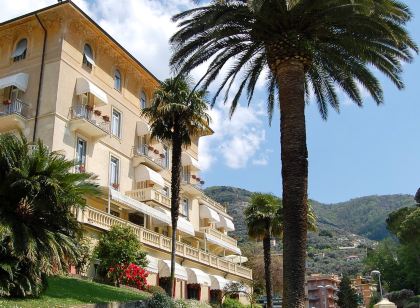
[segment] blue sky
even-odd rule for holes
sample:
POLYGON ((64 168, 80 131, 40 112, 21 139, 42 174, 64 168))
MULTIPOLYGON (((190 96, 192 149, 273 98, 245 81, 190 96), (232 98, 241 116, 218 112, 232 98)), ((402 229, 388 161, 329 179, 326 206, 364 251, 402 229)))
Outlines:
MULTIPOLYGON (((406 83, 406 89, 400 92, 388 81, 379 74, 385 93, 385 104, 378 107, 367 97, 363 109, 349 103, 347 99, 343 99, 340 115, 331 111, 328 121, 322 120, 315 105, 311 104, 306 107, 309 157, 309 198, 328 203, 347 200, 351 198, 375 194, 414 193, 420 185, 420 84, 419 78, 420 66, 418 55, 413 63, 405 65, 404 79, 406 83)), ((277 112, 269 128, 264 106, 265 98, 264 88, 261 82, 251 108, 241 107, 230 121, 227 115, 227 109, 219 103, 211 112, 213 119, 214 136, 204 138, 200 145, 200 157, 206 186, 217 185, 229 185, 251 190, 281 194, 281 174, 279 139, 279 116, 277 112)), ((168 39, 176 28, 169 18, 181 8, 192 6, 191 0, 164 0, 160 1, 138 0, 121 0, 116 7, 117 0, 73 0, 156 75, 163 80, 169 75, 168 61, 170 54, 168 39)), ((20 0, 19 3, 8 1, 2 4, 0 22, 57 2, 54 0, 20 0)), ((416 42, 420 45, 420 1, 408 0, 415 17, 408 27, 416 42)), ((192 75, 199 76, 202 68, 192 75)))

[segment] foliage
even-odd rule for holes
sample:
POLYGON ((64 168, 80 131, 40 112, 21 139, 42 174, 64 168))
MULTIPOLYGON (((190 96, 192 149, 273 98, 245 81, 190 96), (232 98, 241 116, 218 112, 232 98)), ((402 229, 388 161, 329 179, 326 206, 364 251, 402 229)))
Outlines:
POLYGON ((416 296, 415 296, 407 300, 406 305, 405 303, 404 308, 416 308, 420 307, 420 295, 416 296))
POLYGON ((341 281, 339 286, 339 290, 337 294, 338 298, 338 306, 341 308, 357 308, 358 306, 358 296, 354 289, 352 288, 351 283, 351 282, 348 276, 344 276, 341 281))
POLYGON ((39 296, 46 286, 45 275, 49 275, 67 268, 69 262, 75 262, 79 254, 76 238, 79 230, 78 224, 71 212, 72 207, 81 207, 85 205, 85 196, 99 193, 97 186, 92 183, 93 174, 83 173, 75 174, 70 172, 75 163, 65 159, 63 155, 57 152, 50 152, 46 146, 40 141, 31 146, 23 136, 17 137, 11 134, 0 135, 0 296, 24 297, 29 296, 39 296))
POLYGON ((168 296, 165 294, 160 293, 156 293, 151 297, 146 300, 146 307, 153 308, 168 308, 173 307, 174 303, 172 299, 168 296))
POLYGON ((238 300, 230 298, 226 298, 223 303, 223 308, 245 308, 246 306, 240 303, 238 300))
POLYGON ((323 229, 324 230, 320 230, 319 235, 320 236, 322 236, 332 238, 333 236, 332 232, 331 232, 327 230, 323 229))
POLYGON ((78 274, 85 274, 87 270, 91 260, 93 251, 92 250, 92 244, 90 239, 86 237, 82 237, 78 240, 77 244, 77 248, 78 246, 79 253, 76 259, 76 269, 78 274))
POLYGON ((85 304, 115 302, 125 302, 145 299, 148 296, 144 293, 123 288, 118 288, 111 286, 97 283, 82 279, 55 276, 53 277, 48 277, 48 287, 44 293, 39 298, 15 299, 4 299, 0 298, 0 307, 5 308, 10 308, 57 307, 74 307, 85 306, 85 304))
POLYGON ((381 299, 380 293, 378 292, 374 292, 370 300, 369 304, 369 308, 374 308, 374 305, 380 301, 381 299))
POLYGON ((404 289, 403 290, 397 291, 392 292, 385 294, 385 297, 389 299, 389 301, 390 301, 397 305, 397 308, 401 308, 405 307, 405 306, 411 298, 413 298, 415 294, 414 293, 412 290, 404 289))
POLYGON ((108 271, 108 277, 112 277, 112 281, 117 281, 117 285, 122 284, 129 286, 134 287, 140 290, 145 290, 147 286, 147 278, 149 273, 144 269, 137 265, 132 263, 128 264, 129 265, 123 264, 118 264, 114 267, 110 268, 108 271))
POLYGON ((147 288, 147 292, 151 293, 152 294, 158 293, 165 294, 166 294, 166 292, 163 288, 159 286, 155 286, 149 285, 147 288))
POLYGON ((99 269, 99 273, 104 277, 108 274, 108 278, 110 278, 113 283, 119 283, 118 279, 120 275, 115 271, 109 273, 109 269, 114 268, 123 264, 128 264, 132 263, 144 268, 147 264, 146 254, 142 249, 141 244, 138 239, 133 230, 127 226, 114 225, 108 232, 102 234, 100 239, 95 249, 95 255, 100 260, 99 269))
POLYGON ((204 302, 202 302, 195 300, 187 300, 179 299, 174 302, 174 308, 211 308, 211 306, 204 302))

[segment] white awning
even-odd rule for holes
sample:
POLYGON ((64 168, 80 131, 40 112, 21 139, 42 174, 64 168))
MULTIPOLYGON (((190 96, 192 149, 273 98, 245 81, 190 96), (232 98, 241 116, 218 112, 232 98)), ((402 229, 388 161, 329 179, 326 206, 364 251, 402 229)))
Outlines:
POLYGON ((14 86, 19 89, 25 92, 27 88, 29 76, 25 73, 18 73, 16 74, 4 77, 0 79, 0 89, 2 89, 10 86, 14 86))
POLYGON ((197 284, 209 286, 211 285, 211 281, 210 276, 201 270, 200 269, 192 268, 186 268, 187 273, 188 277, 187 283, 190 284, 197 284))
POLYGON ((220 222, 220 218, 217 212, 211 208, 204 204, 200 204, 200 215, 199 213, 200 218, 207 218, 211 220, 213 222, 220 222))
MULTIPOLYGON (((182 217, 178 217, 177 228, 179 230, 190 235, 195 236, 194 226, 193 226, 191 222, 186 219, 182 217)), ((161 207, 157 207, 156 209, 164 213, 170 218, 170 222, 169 225, 173 225, 171 223, 171 215, 170 211, 166 209, 161 207)))
POLYGON ((148 271, 148 272, 157 274, 158 272, 158 265, 159 259, 156 258, 149 255, 146 255, 146 258, 148 262, 148 264, 145 269, 148 271))
POLYGON ((219 228, 223 228, 227 230, 228 231, 234 231, 235 229, 234 225, 231 219, 228 218, 222 215, 218 215, 220 216, 220 222, 215 225, 219 228))
POLYGON ((94 84, 86 79, 82 77, 78 77, 76 81, 76 94, 79 95, 86 93, 90 93, 96 97, 95 104, 98 105, 104 105, 108 104, 108 99, 106 93, 94 84))
POLYGON ((112 200, 116 201, 130 208, 135 211, 137 211, 150 216, 169 225, 171 224, 171 217, 160 211, 144 203, 131 198, 111 188, 110 187, 111 196, 112 200))
MULTIPOLYGON (((163 278, 164 277, 170 277, 171 269, 171 261, 169 260, 159 260, 159 270, 158 268, 159 273, 159 277, 163 278)), ((188 277, 186 269, 184 267, 177 263, 175 263, 175 278, 186 281, 188 280, 188 277)))
POLYGON ((237 254, 241 254, 241 249, 236 246, 226 242, 219 238, 209 234, 205 234, 206 240, 211 243, 217 245, 237 254))
POLYGON ((142 121, 137 121, 136 126, 136 130, 137 136, 142 136, 146 135, 150 133, 150 127, 146 122, 142 121))
POLYGON ((23 55, 27 49, 27 39, 23 39, 21 40, 20 40, 16 48, 11 57, 12 58, 18 57, 23 55))
POLYGON ((182 161, 182 166, 190 166, 194 169, 195 169, 199 170, 200 168, 198 161, 192 157, 192 156, 185 152, 183 152, 182 154, 181 163, 182 161))
POLYGON ((147 180, 151 181, 160 187, 163 188, 165 183, 163 178, 160 174, 144 165, 141 164, 135 168, 135 177, 136 181, 140 182, 141 181, 147 181, 147 180))
POLYGON ((211 282, 210 289, 211 290, 223 290, 227 284, 228 285, 230 282, 230 281, 220 276, 216 275, 210 275, 211 282))
POLYGON ((237 255, 229 255, 222 258, 233 263, 238 264, 244 263, 248 261, 248 258, 243 256, 237 255))

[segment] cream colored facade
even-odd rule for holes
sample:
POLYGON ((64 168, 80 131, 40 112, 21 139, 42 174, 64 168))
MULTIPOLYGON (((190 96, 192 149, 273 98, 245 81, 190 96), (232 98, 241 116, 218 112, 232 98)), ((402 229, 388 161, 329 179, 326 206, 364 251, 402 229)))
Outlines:
MULTIPOLYGON (((97 175, 97 182, 103 189, 103 197, 87 200, 88 208, 75 214, 84 227, 87 235, 95 241, 100 234, 116 224, 128 225, 133 228, 152 260, 149 281, 153 286, 165 280, 165 261, 170 259, 170 196, 170 158, 171 146, 150 138, 148 122, 139 115, 142 104, 148 104, 159 82, 155 77, 76 6, 70 2, 64 1, 56 5, 0 24, 0 133, 9 132, 23 133, 29 140, 40 138, 52 151, 60 151, 68 158, 76 161, 75 172, 91 172, 97 175)), ((184 150, 181 215, 177 244, 177 261, 180 271, 176 286, 177 297, 185 298, 191 290, 190 285, 200 286, 200 299, 206 301, 229 281, 239 281, 251 286, 252 271, 244 266, 227 261, 223 256, 241 253, 235 240, 227 234, 234 228, 231 217, 227 214, 224 206, 206 196, 200 188, 202 181, 199 174, 198 155, 199 138, 195 138, 192 145, 184 150)))

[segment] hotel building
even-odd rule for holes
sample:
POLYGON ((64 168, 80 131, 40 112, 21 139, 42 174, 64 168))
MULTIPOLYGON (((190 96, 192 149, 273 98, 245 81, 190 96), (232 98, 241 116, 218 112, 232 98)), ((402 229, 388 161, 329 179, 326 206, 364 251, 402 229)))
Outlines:
POLYGON ((337 308, 337 299, 338 301, 337 293, 340 280, 338 276, 334 275, 312 274, 306 278, 306 284, 307 300, 306 307, 311 308, 337 308))
MULTIPOLYGON (((139 114, 141 109, 149 105, 154 91, 159 85, 159 80, 71 1, 63 1, 54 5, 5 22, 0 24, 0 133, 10 132, 21 133, 30 141, 40 139, 53 151, 60 151, 67 158, 75 161, 74 172, 90 172, 97 175, 97 182, 103 190, 103 196, 96 198, 88 198, 86 208, 75 213, 87 236, 95 243, 102 232, 109 230, 112 225, 126 225, 133 229, 148 255, 149 284, 166 288, 170 271, 170 181, 171 145, 151 138, 149 122, 139 114)), ((234 230, 234 224, 225 207, 205 195, 200 187, 203 183, 198 162, 198 143, 201 136, 195 136, 191 145, 182 152, 181 216, 179 220, 176 247, 176 298, 194 298, 206 301, 215 300, 229 281, 238 281, 250 287, 252 280, 252 270, 229 260, 228 255, 241 255, 236 240, 229 236, 228 232, 234 230)), ((240 296, 240 301, 246 301, 246 296, 240 296)), ((93 265, 89 273, 94 274, 93 265)))

